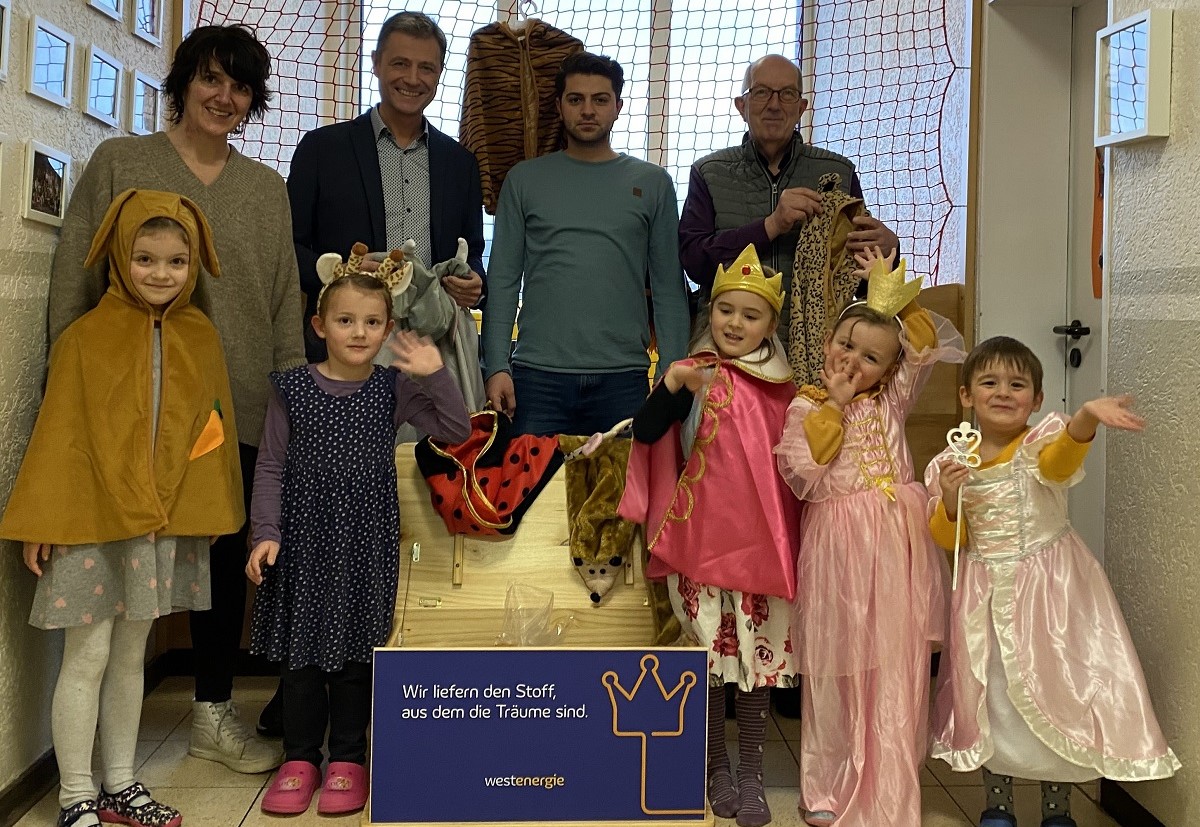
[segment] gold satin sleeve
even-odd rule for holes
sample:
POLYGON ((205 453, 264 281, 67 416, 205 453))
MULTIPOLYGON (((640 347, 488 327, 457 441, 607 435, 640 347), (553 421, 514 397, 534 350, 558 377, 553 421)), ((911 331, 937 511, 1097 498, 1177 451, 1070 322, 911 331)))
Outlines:
POLYGON ((841 449, 844 432, 842 422, 842 412, 826 403, 806 416, 803 423, 806 437, 813 460, 819 465, 828 465, 841 449))
POLYGON ((899 313, 899 317, 904 327, 912 352, 917 353, 927 349, 935 347, 938 343, 937 333, 932 319, 928 312, 914 300, 904 307, 899 313))
POLYGON ((950 521, 946 512, 944 501, 939 499, 935 512, 930 518, 929 525, 932 536, 937 545, 945 550, 950 551, 954 550, 956 527, 959 532, 959 538, 962 545, 966 545, 966 525, 959 514, 960 519, 957 523, 950 521))
POLYGON ((1082 465, 1091 446, 1091 441, 1081 442, 1074 440, 1064 428, 1053 441, 1048 444, 1039 454, 1039 469, 1042 475, 1053 482, 1062 482, 1070 478, 1082 465))

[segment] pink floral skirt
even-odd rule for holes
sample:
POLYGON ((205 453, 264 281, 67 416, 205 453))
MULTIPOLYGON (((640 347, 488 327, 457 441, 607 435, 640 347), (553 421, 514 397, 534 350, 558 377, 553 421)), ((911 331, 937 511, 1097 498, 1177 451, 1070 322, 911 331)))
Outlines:
POLYGON ((709 649, 708 668, 710 687, 732 682, 745 692, 761 687, 792 687, 798 684, 790 632, 790 602, 780 597, 746 593, 697 583, 681 574, 670 574, 667 580, 672 607, 685 632, 709 649))

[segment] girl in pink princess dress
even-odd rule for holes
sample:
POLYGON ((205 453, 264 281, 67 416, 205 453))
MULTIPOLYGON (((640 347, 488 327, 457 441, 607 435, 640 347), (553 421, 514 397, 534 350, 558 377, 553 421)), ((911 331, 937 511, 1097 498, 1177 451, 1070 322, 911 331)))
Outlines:
POLYGON ((762 770, 770 687, 793 687, 796 679, 789 633, 790 602, 795 593, 795 550, 798 506, 772 468, 772 449, 781 432, 786 409, 794 393, 791 370, 774 333, 783 299, 780 276, 765 273, 751 244, 727 270, 720 266, 713 284, 706 325, 693 344, 690 357, 672 364, 633 420, 633 443, 620 514, 645 526, 650 559, 646 576, 665 578, 674 612, 686 634, 708 649, 708 718, 707 793, 715 815, 737 819, 738 827, 761 827, 772 820, 763 789, 762 770), (734 684, 739 757, 735 783, 725 746, 724 684, 734 684))
POLYGON ((966 359, 960 397, 963 406, 974 411, 981 436, 979 468, 971 470, 952 461, 949 450, 933 460, 926 471, 931 529, 939 545, 953 549, 958 529, 966 552, 952 602, 951 625, 939 672, 934 713, 934 754, 959 771, 983 770, 988 803, 980 819, 981 827, 1015 827, 1012 793, 1013 775, 1042 781, 1042 827, 1076 827, 1069 808, 1070 784, 1103 777, 1129 782, 1170 777, 1180 766, 1157 725, 1137 655, 1104 572, 1067 521, 1066 490, 1082 478, 1082 463, 1098 426, 1140 431, 1145 422, 1129 409, 1128 396, 1087 401, 1070 420, 1054 412, 1031 428, 1027 419, 1042 403, 1042 365, 1028 347, 1009 337, 996 337, 979 344, 966 359))
POLYGON ((894 273, 878 251, 857 258, 869 275, 868 300, 845 307, 824 344, 823 387, 804 386, 790 405, 776 460, 783 478, 806 506, 802 515, 793 614, 793 640, 803 683, 801 729, 801 804, 807 824, 846 827, 920 827, 920 771, 927 752, 927 718, 931 645, 944 636, 946 563, 930 536, 925 516, 927 493, 915 477, 904 431, 905 420, 936 362, 961 360, 961 337, 945 319, 936 319, 916 303, 921 280, 905 283, 903 265, 894 273))

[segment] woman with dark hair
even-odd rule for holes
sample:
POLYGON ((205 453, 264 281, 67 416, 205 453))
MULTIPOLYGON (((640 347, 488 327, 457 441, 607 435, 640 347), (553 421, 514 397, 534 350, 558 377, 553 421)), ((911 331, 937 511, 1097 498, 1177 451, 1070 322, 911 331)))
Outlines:
MULTIPOLYGON (((270 388, 268 374, 305 364, 302 336, 302 300, 292 239, 290 207, 283 179, 273 170, 240 154, 228 141, 251 120, 261 119, 269 104, 270 55, 247 27, 233 25, 196 27, 179 46, 163 89, 167 98, 169 129, 147 136, 109 138, 97 147, 76 185, 66 213, 51 272, 48 314, 50 344, 76 319, 96 306, 109 285, 106 261, 87 269, 83 265, 92 238, 112 198, 128 188, 172 191, 196 201, 209 220, 223 275, 218 280, 202 272, 194 300, 209 316, 220 334, 230 374, 247 510, 270 388)), ((211 550, 212 609, 189 616, 197 676, 190 753, 247 774, 269 771, 282 761, 282 750, 255 737, 241 722, 231 697, 233 673, 243 625, 246 582, 243 572, 247 554, 246 527, 238 533, 217 538, 211 550)))

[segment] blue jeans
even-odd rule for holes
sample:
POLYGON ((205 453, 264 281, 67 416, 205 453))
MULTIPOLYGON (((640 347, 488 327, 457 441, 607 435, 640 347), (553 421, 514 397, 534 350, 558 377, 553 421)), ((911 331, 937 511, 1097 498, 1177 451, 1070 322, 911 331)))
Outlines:
POLYGON ((647 372, 643 370, 608 373, 559 373, 539 370, 514 364, 512 372, 516 401, 514 428, 517 433, 540 435, 572 434, 585 435, 606 431, 619 422, 636 414, 648 395, 649 387, 647 372))

